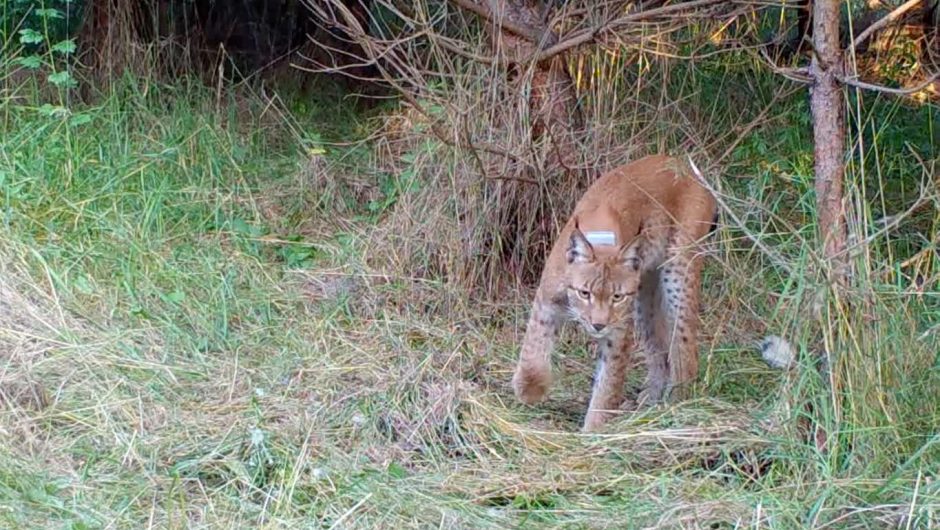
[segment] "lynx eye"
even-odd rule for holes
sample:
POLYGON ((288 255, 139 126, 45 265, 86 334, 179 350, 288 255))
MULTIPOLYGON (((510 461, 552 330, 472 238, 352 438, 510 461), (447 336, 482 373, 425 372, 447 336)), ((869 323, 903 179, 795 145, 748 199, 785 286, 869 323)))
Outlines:
POLYGON ((588 290, 581 289, 577 290, 578 295, 583 299, 587 300, 589 299, 591 294, 589 290, 588 290))
POLYGON ((614 293, 612 296, 612 300, 615 304, 623 301, 628 297, 636 295, 636 290, 631 292, 626 292, 614 293))

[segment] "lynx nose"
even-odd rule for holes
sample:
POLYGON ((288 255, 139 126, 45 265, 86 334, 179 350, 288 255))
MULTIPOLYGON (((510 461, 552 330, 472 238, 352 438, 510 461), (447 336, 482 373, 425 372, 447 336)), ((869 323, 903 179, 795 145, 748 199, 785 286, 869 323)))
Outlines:
POLYGON ((600 323, 594 323, 596 324, 592 324, 594 329, 599 332, 603 330, 606 326, 606 324, 600 323))

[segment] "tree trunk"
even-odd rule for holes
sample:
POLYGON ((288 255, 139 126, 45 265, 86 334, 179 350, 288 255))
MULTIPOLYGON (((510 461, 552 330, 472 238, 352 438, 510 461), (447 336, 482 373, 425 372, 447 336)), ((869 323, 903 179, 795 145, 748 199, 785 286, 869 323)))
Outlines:
POLYGON ((843 282, 847 273, 846 238, 846 226, 843 200, 844 154, 844 125, 842 92, 839 80, 843 69, 839 38, 839 0, 815 0, 813 7, 813 40, 815 52, 810 67, 813 83, 811 90, 811 109, 814 129, 815 183, 817 214, 819 233, 824 255, 830 268, 831 279, 839 283, 843 282))
POLYGON ((126 67, 133 64, 132 53, 132 45, 139 40, 142 6, 132 2, 124 2, 120 0, 91 0, 86 4, 83 23, 78 38, 80 53, 83 62, 97 79, 99 83, 107 83, 118 74, 122 73, 126 67))
POLYGON ((550 142, 551 148, 547 163, 546 172, 550 175, 562 170, 563 174, 581 177, 571 173, 576 171, 578 151, 574 133, 581 129, 583 121, 578 108, 574 84, 560 55, 532 66, 529 61, 539 49, 554 42, 555 37, 543 21, 546 7, 540 2, 531 0, 496 0, 489 3, 495 20, 511 22, 516 27, 525 28, 529 35, 522 36, 503 28, 498 32, 491 24, 490 33, 494 50, 502 50, 510 65, 510 75, 517 93, 529 93, 527 113, 530 119, 532 141, 538 141, 547 138, 550 142))

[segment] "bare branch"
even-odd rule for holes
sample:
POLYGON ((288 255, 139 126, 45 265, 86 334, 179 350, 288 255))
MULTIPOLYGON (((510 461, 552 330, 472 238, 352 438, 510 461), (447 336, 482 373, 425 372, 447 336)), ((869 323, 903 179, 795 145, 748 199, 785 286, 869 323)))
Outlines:
POLYGON ((777 74, 781 75, 789 80, 805 84, 810 84, 813 82, 808 70, 806 67, 796 68, 786 68, 778 66, 768 54, 765 48, 761 47, 759 50, 761 57, 768 66, 777 74))
POLYGON ((847 85, 862 89, 898 95, 910 95, 921 91, 940 79, 940 71, 932 75, 925 81, 912 87, 904 88, 893 88, 861 81, 857 79, 839 76, 837 77, 839 81, 847 85))
MULTIPOLYGON (((518 156, 501 148, 485 143, 473 142, 467 138, 453 140, 440 127, 433 116, 418 102, 416 98, 387 74, 384 69, 381 69, 386 81, 392 84, 410 106, 425 118, 431 131, 439 140, 448 145, 473 151, 475 157, 480 160, 475 151, 480 151, 504 157, 517 163, 528 166, 527 162, 518 156)), ((500 177, 497 179, 508 180, 516 180, 532 184, 538 184, 535 180, 522 177, 500 177)), ((481 173, 488 178, 497 178, 487 174, 481 164, 481 173)))
POLYGON ((473 0, 448 0, 452 3, 479 16, 499 29, 503 29, 532 42, 537 44, 540 40, 539 29, 524 26, 505 19, 505 17, 498 18, 493 15, 489 8, 473 0))
POLYGON ((631 23, 644 21, 657 17, 672 14, 697 8, 706 7, 717 4, 725 4, 727 0, 692 0, 692 1, 669 5, 653 9, 649 9, 622 16, 608 21, 594 27, 579 31, 539 53, 535 60, 540 62, 544 61, 575 47, 595 41, 604 32, 611 31, 631 23))
MULTIPOLYGON (((559 41, 540 51, 531 58, 536 62, 543 62, 577 47, 601 40, 605 35, 613 34, 629 25, 677 15, 715 6, 724 6, 730 3, 741 3, 722 0, 692 0, 690 1, 656 7, 611 18, 593 26, 576 30, 563 37, 559 41)), ((537 44, 541 43, 549 28, 532 28, 513 23, 507 20, 497 20, 488 8, 472 0, 448 0, 453 4, 474 13, 495 25, 537 44)), ((471 59, 483 62, 491 61, 480 61, 483 57, 476 56, 471 59)), ((576 12, 566 14, 571 17, 576 12)), ((583 14, 579 9, 576 13, 583 14)), ((785 5, 790 2, 783 1, 785 5)), ((557 22, 557 17, 552 23, 557 22)), ((454 51, 462 55, 460 51, 454 51)))
POLYGON ((465 58, 471 60, 484 64, 491 65, 499 63, 498 57, 486 56, 467 51, 452 42, 451 39, 441 36, 442 35, 431 34, 429 36, 431 41, 439 45, 446 50, 465 58))
POLYGON ((869 26, 856 37, 850 45, 853 50, 879 30, 885 26, 895 21, 904 15, 908 11, 924 0, 909 0, 893 10, 885 16, 869 26))
POLYGON ((899 226, 903 221, 925 205, 937 199, 936 192, 929 194, 926 185, 921 184, 921 189, 918 197, 911 206, 901 213, 889 216, 880 228, 866 237, 845 248, 840 251, 839 255, 851 255, 858 248, 868 245, 879 237, 889 232, 899 226))

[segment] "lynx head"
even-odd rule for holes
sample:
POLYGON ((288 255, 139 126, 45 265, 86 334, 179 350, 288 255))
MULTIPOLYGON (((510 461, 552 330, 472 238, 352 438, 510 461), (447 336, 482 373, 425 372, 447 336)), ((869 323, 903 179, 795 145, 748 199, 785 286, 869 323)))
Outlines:
MULTIPOLYGON (((624 328, 632 315, 635 297, 639 286, 642 261, 641 251, 644 238, 638 231, 637 236, 622 245, 617 245, 609 239, 610 244, 603 244, 596 237, 593 245, 576 224, 571 234, 567 252, 566 283, 569 316, 583 327, 593 338, 602 338, 612 330, 624 328)), ((588 232, 592 237, 597 233, 588 232)))

